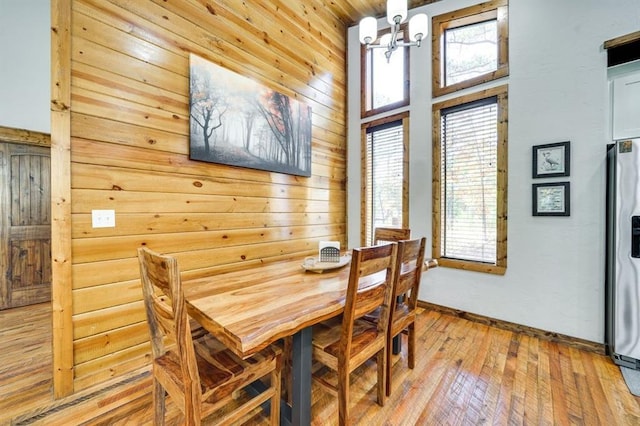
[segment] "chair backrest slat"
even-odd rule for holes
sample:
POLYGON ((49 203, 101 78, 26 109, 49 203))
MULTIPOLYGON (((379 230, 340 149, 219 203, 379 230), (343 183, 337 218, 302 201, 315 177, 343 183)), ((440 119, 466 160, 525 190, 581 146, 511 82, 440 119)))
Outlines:
POLYGON ((395 265, 397 250, 397 243, 389 243, 382 245, 353 249, 350 274, 343 316, 341 346, 341 356, 348 356, 351 352, 351 342, 353 331, 354 321, 377 308, 381 307, 381 319, 378 323, 378 330, 385 335, 388 325, 390 308, 396 269, 395 265))
POLYGON ((374 229, 374 244, 379 244, 385 242, 397 242, 402 240, 406 240, 410 239, 411 231, 409 228, 393 228, 379 227, 374 229))
POLYGON ((374 310, 384 303, 384 299, 386 290, 386 285, 376 285, 363 291, 359 292, 354 314, 354 319, 360 318, 374 310))
POLYGON ((408 305, 410 309, 415 309, 416 305, 421 278, 425 254, 426 238, 424 238, 402 241, 398 242, 397 265, 398 272, 395 278, 393 303, 395 308, 395 303, 403 303, 408 305), (402 295, 409 296, 404 298, 398 299, 402 295))

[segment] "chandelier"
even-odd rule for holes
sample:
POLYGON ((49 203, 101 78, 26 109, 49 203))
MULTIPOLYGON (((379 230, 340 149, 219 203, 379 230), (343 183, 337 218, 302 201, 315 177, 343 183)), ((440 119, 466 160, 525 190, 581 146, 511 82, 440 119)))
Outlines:
POLYGON ((398 34, 400 31, 400 26, 407 18, 407 0, 387 0, 387 20, 391 27, 391 32, 386 34, 381 37, 377 44, 374 43, 378 37, 377 20, 373 17, 366 17, 361 20, 359 24, 359 39, 362 44, 366 45, 367 49, 380 48, 386 48, 385 55, 388 63, 392 54, 398 47, 415 46, 420 47, 422 40, 428 35, 428 18, 426 14, 418 14, 413 16, 409 21, 409 34, 410 42, 398 41, 398 34))

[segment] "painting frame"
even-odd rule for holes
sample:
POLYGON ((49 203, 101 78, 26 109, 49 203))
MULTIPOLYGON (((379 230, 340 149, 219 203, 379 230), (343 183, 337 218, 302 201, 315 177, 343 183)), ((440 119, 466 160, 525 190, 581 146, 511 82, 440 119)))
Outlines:
POLYGON ((311 177, 312 155, 312 111, 309 105, 293 96, 280 92, 253 79, 235 72, 223 66, 192 53, 189 57, 189 159, 194 160, 305 177, 311 177))
POLYGON ((548 183, 532 184, 532 216, 570 216, 570 182, 554 182, 548 183))
POLYGON ((562 142, 538 145, 532 147, 532 177, 535 179, 540 178, 561 177, 570 176, 570 140, 562 142))

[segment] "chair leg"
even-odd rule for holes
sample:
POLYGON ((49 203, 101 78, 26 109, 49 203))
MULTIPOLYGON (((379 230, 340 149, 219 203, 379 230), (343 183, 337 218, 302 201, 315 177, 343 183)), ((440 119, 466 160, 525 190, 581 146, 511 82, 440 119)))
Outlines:
POLYGON ((393 365, 392 361, 393 345, 392 346, 393 337, 387 341, 387 346, 385 351, 386 361, 386 365, 385 363, 386 369, 386 395, 389 396, 391 395, 392 381, 392 365, 393 365))
POLYGON ((415 352, 416 342, 415 327, 415 323, 413 322, 408 325, 408 350, 407 348, 408 354, 408 368, 413 369, 415 365, 415 352))
POLYGON ((349 390, 350 386, 349 379, 349 373, 347 367, 343 368, 339 368, 338 375, 338 401, 339 405, 338 409, 339 413, 339 426, 349 425, 349 413, 348 409, 349 403, 349 390))
POLYGON ((282 399, 291 405, 292 399, 292 360, 293 340, 292 336, 288 336, 283 339, 284 346, 282 356, 281 383, 282 399))
POLYGON ((184 424, 187 426, 201 426, 201 394, 195 389, 195 384, 191 383, 185 384, 184 405, 184 424))
POLYGON ((271 374, 271 385, 274 389, 274 394, 271 400, 271 405, 270 409, 271 415, 270 417, 271 425, 276 426, 280 424, 280 410, 281 388, 282 390, 281 382, 282 356, 278 356, 274 362, 275 364, 275 368, 271 374))
POLYGON ((380 406, 384 406, 386 397, 386 392, 387 358, 387 345, 377 353, 377 361, 376 359, 377 367, 377 401, 380 406))
POLYGON ((153 384, 153 388, 152 393, 154 408, 154 425, 163 426, 165 423, 165 400, 166 398, 164 389, 154 377, 153 384))

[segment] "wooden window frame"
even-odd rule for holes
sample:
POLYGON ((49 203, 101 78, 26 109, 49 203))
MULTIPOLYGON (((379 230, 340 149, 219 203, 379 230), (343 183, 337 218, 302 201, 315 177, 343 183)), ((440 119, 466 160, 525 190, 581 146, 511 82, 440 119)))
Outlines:
MULTIPOLYGON (((399 47, 397 50, 404 49, 404 64, 403 87, 404 89, 403 100, 385 105, 384 106, 367 110, 369 91, 368 91, 371 86, 371 77, 368 72, 368 62, 369 54, 367 52, 374 49, 367 49, 366 45, 361 45, 361 52, 360 56, 361 60, 361 103, 361 118, 369 117, 386 112, 409 105, 410 101, 410 51, 409 47, 399 47)), ((407 23, 406 23, 401 26, 401 32, 405 41, 409 39, 407 23)), ((390 33, 390 29, 383 34, 390 33)))
POLYGON ((361 127, 361 231, 361 246, 366 245, 367 229, 366 225, 368 220, 367 213, 369 202, 367 195, 367 177, 368 173, 367 162, 367 129, 374 127, 401 120, 403 129, 403 177, 402 200, 402 222, 401 227, 406 229, 409 225, 409 112, 403 112, 394 115, 363 123, 361 127))
POLYGON ((503 85, 493 88, 487 89, 434 104, 432 108, 433 118, 433 169, 432 192, 432 258, 437 259, 440 266, 487 273, 502 275, 506 272, 507 264, 507 169, 508 147, 507 141, 508 135, 508 85, 503 85), (497 129, 498 133, 497 150, 497 186, 496 237, 496 265, 480 262, 447 258, 441 256, 442 237, 441 232, 441 136, 441 110, 494 96, 497 97, 497 129))
POLYGON ((509 75, 508 52, 508 0, 495 0, 436 16, 432 17, 432 50, 433 54, 432 67, 432 97, 437 97, 460 90, 498 79, 509 75), (498 50, 497 57, 497 70, 454 84, 443 86, 444 80, 444 67, 445 61, 443 57, 444 47, 444 35, 446 30, 457 28, 487 21, 496 19, 497 23, 498 50))

